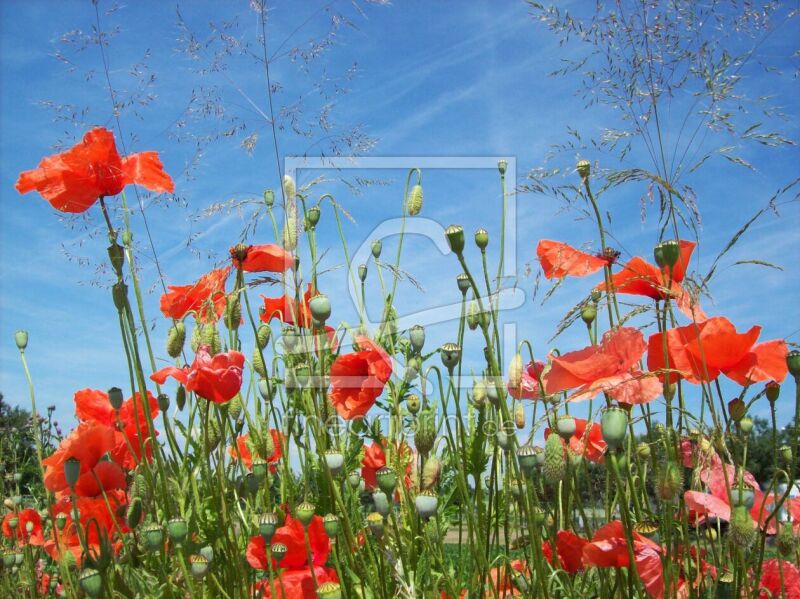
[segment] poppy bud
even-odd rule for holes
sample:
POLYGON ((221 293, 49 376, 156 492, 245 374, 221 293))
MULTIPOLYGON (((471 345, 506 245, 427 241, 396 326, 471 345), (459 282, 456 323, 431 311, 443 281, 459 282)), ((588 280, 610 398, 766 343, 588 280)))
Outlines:
POLYGON ((338 583, 327 581, 318 587, 317 594, 318 599, 341 599, 342 595, 341 588, 338 583))
POLYGON ((294 351, 297 347, 299 342, 299 336, 294 328, 290 326, 287 326, 282 328, 282 340, 284 347, 288 353, 294 353, 294 351))
POLYGON ((261 515, 258 520, 258 527, 259 533, 267 544, 269 544, 278 526, 278 518, 276 514, 272 512, 269 512, 261 515))
POLYGON ((364 282, 367 276, 367 268, 366 264, 360 264, 358 267, 358 274, 359 278, 362 283, 364 282))
POLYGON ((459 363, 461 355, 461 348, 458 344, 452 343, 446 343, 441 346, 440 353, 442 362, 448 370, 451 370, 459 363))
POLYGON ((15 342, 17 346, 20 351, 24 351, 26 349, 28 342, 28 332, 24 330, 18 330, 15 334, 15 342))
POLYGON ((756 526, 746 507, 742 506, 736 506, 733 511, 733 515, 730 522, 728 530, 728 537, 731 543, 743 549, 749 548, 753 543, 757 535, 756 526))
POLYGON ((744 435, 749 435, 753 428, 753 420, 749 417, 743 417, 738 423, 739 431, 744 435))
POLYGON ((418 514, 423 520, 427 520, 436 514, 438 506, 438 498, 435 492, 426 488, 418 494, 415 499, 415 506, 418 514))
POLYGON ((465 243, 464 236, 463 227, 459 225, 450 225, 445 230, 445 234, 448 245, 452 252, 458 255, 460 255, 463 251, 465 243))
POLYGON ((169 520, 167 524, 167 535, 172 542, 176 544, 181 544, 186 538, 188 534, 188 524, 182 517, 176 517, 169 520))
POLYGON ((800 351, 796 350, 792 350, 787 354, 786 358, 788 370, 791 375, 797 380, 800 379, 800 351))
POLYGON ((124 401, 123 395, 121 389, 117 387, 111 387, 107 393, 109 402, 114 410, 117 411, 120 409, 124 401))
POLYGON ((599 290, 595 289, 593 289, 590 293, 590 297, 592 301, 596 304, 598 303, 602 296, 602 294, 599 290))
POLYGON ((436 432, 435 413, 431 408, 427 408, 420 413, 417 422, 417 428, 414 437, 414 443, 418 452, 425 455, 431 450, 434 444, 436 432))
POLYGON ((142 502, 140 497, 134 497, 131 501, 126 514, 126 520, 129 528, 135 528, 141 521, 143 513, 142 506, 142 502))
POLYGON ((485 383, 486 388, 487 396, 490 402, 495 406, 499 406, 500 396, 497 387, 494 380, 487 379, 485 383))
POLYGON ((255 372, 259 374, 262 379, 266 377, 267 375, 265 364, 263 359, 262 354, 260 349, 256 348, 253 353, 252 360, 252 365, 255 372))
POLYGON ((271 333, 271 329, 269 325, 263 323, 257 328, 256 340, 257 344, 260 349, 265 349, 270 339, 271 333))
POLYGON ((511 358, 508 370, 508 381, 510 386, 517 389, 521 385, 523 372, 523 357, 518 353, 511 358))
POLYGON ((382 240, 374 240, 371 245, 371 252, 373 256, 376 260, 379 259, 382 251, 382 240))
POLYGON ((640 442, 637 446, 636 451, 638 456, 643 459, 648 459, 651 454, 651 449, 649 444, 645 442, 640 442))
POLYGON ((372 500, 376 511, 383 516, 387 516, 390 511, 390 507, 389 498, 385 492, 381 490, 379 490, 372 493, 372 500))
POLYGON ((305 501, 295 507, 295 516, 301 523, 304 527, 308 527, 312 520, 316 509, 315 505, 309 502, 305 501))
POLYGON ((501 176, 505 175, 507 168, 507 161, 503 159, 500 159, 497 164, 498 170, 501 176))
POLYGON ((216 324, 210 324, 206 325, 203 325, 200 334, 200 345, 207 345, 211 354, 215 355, 221 351, 221 339, 218 332, 216 324))
POLYGON ((515 426, 519 429, 523 429, 525 426, 525 414, 523 404, 518 402, 514 410, 514 418, 515 426))
POLYGON ((409 193, 406 205, 407 212, 409 216, 415 216, 419 214, 423 205, 423 190, 421 185, 418 184, 413 186, 409 193))
POLYGON ((777 536, 777 547, 780 555, 785 558, 788 559, 793 556, 795 549, 796 541, 791 522, 787 522, 781 525, 780 530, 777 536))
POLYGON ((739 422, 745 417, 747 410, 746 404, 739 398, 735 398, 728 403, 728 407, 730 416, 735 422, 739 422))
POLYGON ((125 307, 127 299, 127 285, 121 281, 116 283, 112 287, 112 297, 116 308, 118 312, 122 312, 125 307))
POLYGON ((442 467, 442 462, 434 455, 430 455, 425 461, 422 473, 422 489, 429 489, 435 487, 438 483, 440 479, 442 467))
POLYGON ((521 468, 525 473, 532 471, 537 464, 536 453, 531 445, 526 444, 519 447, 517 451, 517 457, 521 468))
POLYGON ((214 418, 208 420, 207 431, 205 437, 205 449, 207 454, 210 454, 217 446, 221 440, 221 432, 219 422, 214 418))
POLYGON ((672 462, 668 462, 664 468, 658 473, 655 483, 656 494, 663 500, 669 502, 673 501, 683 489, 683 475, 681 470, 678 465, 672 462))
POLYGON ((278 565, 280 565, 280 563, 288 551, 288 549, 286 545, 282 543, 275 543, 271 545, 271 552, 273 557, 278 565))
POLYGON ((585 305, 581 311, 581 318, 587 326, 591 326, 595 319, 597 315, 597 310, 596 306, 592 305, 585 305))
POLYGON ((609 448, 615 449, 621 446, 625 439, 627 434, 628 416, 627 412, 620 408, 613 407, 606 409, 603 413, 601 420, 601 429, 603 438, 609 448))
POLYGON ((372 512, 366 518, 368 527, 374 536, 379 539, 382 538, 384 530, 384 518, 381 514, 376 512, 372 512))
POLYGON ((717 529, 711 526, 705 528, 704 533, 707 540, 711 542, 715 542, 718 538, 718 534, 717 529))
POLYGON ((415 415, 419 412, 420 406, 420 399, 418 395, 414 394, 410 394, 406 399, 406 405, 408 410, 411 414, 415 415))
POLYGON ((775 402, 779 398, 780 392, 780 385, 775 381, 769 381, 765 386, 765 392, 767 399, 771 402, 775 402))
POLYGON ((559 436, 566 440, 576 433, 577 423, 574 417, 567 415, 562 415, 557 420, 556 425, 556 429, 559 436))
POLYGON ((590 176, 591 168, 591 163, 587 160, 580 160, 577 164, 577 171, 579 175, 582 179, 586 179, 590 176))
POLYGON ((480 228, 475 231, 474 238, 476 246, 481 250, 485 250, 488 245, 489 241, 489 235, 485 228, 480 228))
POLYGON ((680 245, 678 241, 674 240, 667 240, 669 241, 664 241, 655 246, 654 251, 654 258, 657 265, 662 268, 673 268, 680 258, 680 245))
POLYGON ((339 518, 335 514, 329 513, 323 517, 323 526, 326 533, 329 538, 334 539, 338 534, 340 529, 340 525, 339 518))
POLYGON ((480 307, 477 301, 473 300, 469 305, 466 318, 468 326, 472 331, 476 330, 480 323, 481 319, 480 307))
POLYGON ((178 410, 182 410, 185 405, 186 401, 186 390, 183 385, 179 385, 176 394, 176 405, 178 410))
POLYGON ((79 576, 79 585, 89 598, 96 598, 101 597, 103 591, 102 586, 102 578, 100 573, 96 570, 89 568, 83 570, 79 576))
POLYGON ((64 461, 64 473, 67 484, 69 485, 70 489, 74 490, 75 485, 80 475, 81 467, 80 460, 74 457, 71 457, 64 461))
POLYGON ((240 326, 242 318, 241 317, 241 303, 238 295, 229 295, 226 299, 226 306, 224 316, 225 327, 230 331, 236 330, 240 326))
POLYGON ((315 228, 318 223, 320 219, 321 213, 319 206, 311 206, 306 212, 306 220, 310 228, 315 228))
POLYGON ((199 554, 206 558, 209 563, 213 562, 214 558, 214 550, 210 545, 206 545, 199 549, 199 554))
POLYGON ((309 306, 312 316, 315 320, 324 324, 331 315, 331 307, 330 302, 327 296, 323 294, 320 294, 313 297, 309 302, 309 306))
POLYGON ((344 457, 340 450, 334 449, 330 449, 325 452, 324 457, 327 466, 330 471, 332 476, 337 476, 341 471, 344 464, 344 457))
POLYGON ((553 486, 562 480, 566 473, 566 462, 563 442, 559 436, 550 434, 545 443, 545 457, 542 472, 545 480, 553 486))
POLYGON ((361 481, 361 474, 357 471, 353 471, 348 475, 347 479, 348 483, 352 489, 356 489, 360 487, 361 481))

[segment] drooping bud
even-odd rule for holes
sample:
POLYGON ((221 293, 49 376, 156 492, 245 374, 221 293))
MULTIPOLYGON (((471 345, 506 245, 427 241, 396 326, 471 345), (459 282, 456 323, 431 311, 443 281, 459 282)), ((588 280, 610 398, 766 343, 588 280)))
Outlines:
POLYGON ((423 205, 423 190, 421 185, 418 184, 413 186, 409 193, 406 205, 408 216, 415 216, 419 214, 423 205))
POLYGON ((740 422, 745 416, 747 411, 747 407, 743 400, 739 398, 735 398, 728 403, 728 406, 730 418, 736 422, 740 422))
POLYGON ((442 362, 448 370, 452 370, 459 363, 461 356, 461 348, 458 344, 452 343, 446 343, 441 346, 440 353, 442 362))
POLYGON ((524 407, 520 401, 515 407, 514 412, 514 418, 515 426, 519 429, 523 429, 525 426, 525 416, 524 407))
POLYGON ((601 426, 602 437, 610 449, 616 449, 622 446, 627 434, 628 418, 627 412, 620 408, 612 407, 607 409, 602 413, 601 426))
POLYGON ((262 380, 267 377, 267 373, 261 350, 259 348, 255 348, 253 353, 252 360, 252 365, 255 372, 259 374, 262 380))
POLYGON ((488 247, 489 239, 489 235, 486 229, 480 228, 475 231, 474 237, 475 243, 478 248, 483 251, 488 247))
POLYGON ((587 160, 580 160, 577 164, 577 171, 579 175, 582 179, 586 179, 590 176, 591 168, 591 163, 587 160))
POLYGON ((295 508, 295 516, 301 523, 304 527, 308 527, 312 520, 316 509, 315 505, 310 503, 311 502, 304 501, 295 508))
POLYGON ((435 487, 438 483, 440 479, 442 467, 442 463, 435 455, 431 455, 426 460, 423 467, 421 483, 423 489, 429 489, 435 487))
POLYGON ((657 265, 662 268, 673 268, 680 258, 680 245, 678 241, 674 240, 667 240, 669 241, 664 241, 655 246, 654 251, 654 258, 657 265))
POLYGON ((200 339, 201 345, 205 345, 209 346, 211 354, 215 355, 221 351, 221 339, 216 324, 207 324, 202 327, 200 334, 200 339))
POLYGON ((316 227, 320 219, 321 213, 319 206, 311 206, 306 212, 306 220, 308 228, 312 229, 316 227))
POLYGON ((271 328, 269 325, 262 323, 259 327, 257 331, 256 338, 257 344, 260 349, 265 349, 269 342, 271 335, 271 328))
POLYGON ((414 436, 414 443, 417 450, 420 454, 425 455, 432 449, 435 439, 436 432, 435 417, 435 411, 431 408, 427 408, 420 413, 417 422, 417 429, 414 436))
POLYGON ((15 334, 15 342, 17 346, 20 351, 24 351, 26 349, 28 342, 28 332, 24 330, 18 330, 15 334))
POLYGON ((743 435, 749 435, 753 428, 754 423, 750 417, 745 416, 738 422, 738 426, 740 431, 743 435))
POLYGON ((371 252, 373 256, 376 260, 379 259, 382 251, 382 240, 374 240, 371 245, 371 252))
POLYGON ((143 515, 142 502, 141 497, 134 497, 130 502, 126 515, 126 520, 129 528, 133 529, 140 523, 143 515))
POLYGON ((563 442, 559 436, 550 434, 545 443, 545 456, 542 471, 545 480, 552 485, 555 485, 563 479, 566 473, 566 460, 563 442))
POLYGON ((755 540, 757 535, 756 525, 745 506, 738 506, 734 508, 728 531, 728 537, 731 543, 743 549, 749 548, 755 540))
POLYGON ((238 294, 234 295, 233 294, 226 297, 226 306, 224 316, 224 321, 226 328, 230 331, 236 330, 240 325, 242 320, 241 303, 238 294))
POLYGON ((113 387, 108 390, 107 394, 108 396, 109 402, 114 410, 117 411, 121 408, 124 401, 123 393, 121 389, 117 387, 113 387))
POLYGON ((511 359, 508 369, 508 381, 510 386, 514 388, 519 388, 522 382, 523 370, 524 365, 522 356, 517 352, 511 359))
POLYGON ((468 326, 472 331, 476 330, 480 323, 481 319, 481 314, 479 305, 477 301, 473 299, 469 305, 466 318, 468 326))
POLYGON ((463 227, 459 225, 450 225, 445 230, 445 234, 448 245, 452 252, 458 255, 460 255, 463 251, 465 244, 463 227))
POLYGON ((415 497, 415 506, 418 514, 423 520, 427 520, 436 514, 438 506, 438 497, 435 492, 429 489, 424 489, 415 497))

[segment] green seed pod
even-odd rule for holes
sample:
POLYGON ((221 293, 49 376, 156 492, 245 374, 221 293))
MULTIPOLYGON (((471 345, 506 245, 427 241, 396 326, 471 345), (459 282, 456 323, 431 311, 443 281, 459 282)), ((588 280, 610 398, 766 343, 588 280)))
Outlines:
POLYGON ((591 163, 587 160, 580 160, 577 164, 577 171, 579 175, 582 179, 586 179, 590 176, 591 168, 591 163))
POLYGON ((318 599, 341 599, 343 595, 340 585, 338 583, 327 581, 320 585, 317 590, 317 595, 318 599))
POLYGON ((738 426, 740 431, 743 435, 749 435, 753 428, 753 420, 749 417, 745 416, 738 422, 738 426))
POLYGON ((314 504, 304 501, 295 507, 295 516, 301 523, 304 527, 308 527, 314 516, 316 508, 314 504))
POLYGON ((185 405, 186 401, 186 390, 183 385, 179 385, 176 394, 176 405, 178 408, 178 410, 182 410, 185 405))
POLYGON ((796 541, 791 522, 786 522, 781 525, 779 533, 777 537, 777 547, 780 555, 786 559, 788 559, 794 555, 796 545, 796 541))
POLYGON ((461 356, 461 348, 458 344, 452 343, 446 343, 441 346, 440 353, 442 362, 448 370, 452 370, 459 363, 461 356))
POLYGON ((367 524, 370 530, 375 537, 379 539, 382 538, 384 530, 384 517, 380 513, 376 512, 371 512, 367 517, 367 524))
POLYGON ((204 578, 208 571, 209 567, 209 561, 205 556, 198 554, 194 554, 189 557, 191 575, 198 580, 204 578))
POLYGON ((20 351, 24 351, 26 349, 28 342, 28 331, 20 330, 15 333, 15 342, 17 346, 20 351))
POLYGON ((258 520, 258 527, 259 533, 264 539, 267 544, 269 544, 278 527, 278 518, 276 514, 272 512, 269 512, 261 515, 258 520))
POLYGON ((651 452, 651 448, 649 444, 645 442, 640 442, 637 446, 636 451, 638 456, 643 459, 649 459, 651 452))
POLYGON ((323 517, 323 527, 326 533, 329 538, 334 539, 338 534, 340 530, 340 525, 339 518, 335 514, 329 513, 323 517))
POLYGON ((423 205, 423 190, 421 185, 418 184, 413 186, 408 196, 406 205, 408 216, 415 216, 419 214, 423 205))
POLYGON ((502 159, 498 161, 497 166, 498 166, 498 170, 501 176, 505 175, 507 168, 507 161, 503 159, 502 159))
POLYGON ((271 552, 273 557, 276 561, 279 566, 280 563, 285 556, 288 551, 287 546, 282 543, 275 543, 271 545, 271 552))
POLYGON ((480 228, 475 231, 474 238, 476 246, 481 250, 485 250, 488 245, 489 241, 489 235, 485 228, 480 228))
POLYGON ((330 301, 326 295, 322 294, 318 294, 309 300, 309 308, 314 319, 319 322, 323 323, 328 320, 331 314, 331 306, 330 301))
POLYGON ((167 524, 167 535, 172 542, 176 544, 182 544, 188 535, 188 524, 182 517, 176 517, 169 520, 167 524))
POLYGON ((470 283, 469 278, 466 273, 462 273, 457 276, 457 286, 462 295, 466 295, 467 292, 470 288, 470 283))
POLYGON ((596 306, 592 305, 587 305, 582 308, 581 314, 581 318, 587 326, 591 326, 596 318, 597 314, 597 310, 596 306))
POLYGON ((319 206, 311 206, 306 212, 306 218, 309 228, 315 228, 320 220, 321 212, 319 206))
POLYGON ((73 490, 80 475, 81 465, 79 460, 74 457, 70 457, 65 461, 63 466, 65 478, 68 485, 73 490))
POLYGON ((342 470, 344 463, 344 457, 341 451, 337 449, 329 449, 324 454, 324 459, 327 466, 330 471, 332 476, 337 476, 342 470))
POLYGON ((661 471, 657 474, 655 484, 656 493, 658 497, 665 501, 670 502, 674 501, 683 490, 683 474, 681 469, 676 463, 668 462, 661 471))
POLYGON ((102 576, 98 571, 90 568, 87 568, 82 571, 78 579, 79 585, 86 595, 92 599, 101 597, 103 593, 102 582, 102 576))
POLYGON ((459 225, 450 225, 445 229, 445 234, 448 245, 451 251, 458 255, 460 255, 463 251, 465 244, 463 227, 459 225))
POLYGON ((126 520, 129 528, 133 529, 140 523, 143 515, 142 501, 140 497, 134 497, 131 501, 128 508, 126 516, 126 520))
POLYGON ((537 464, 536 453, 531 445, 526 444, 519 447, 517 451, 517 457, 521 468, 525 473, 532 471, 537 464))
POLYGON ((425 342, 425 329, 420 325, 413 325, 409 331, 409 339, 412 347, 414 351, 418 353, 421 352, 425 342))
POLYGON ((376 260, 379 259, 382 251, 382 240, 374 240, 371 245, 371 252, 373 256, 376 260))
POLYGON ((275 192, 271 189, 266 189, 263 194, 263 199, 267 207, 270 208, 274 205, 275 197, 275 192))
POLYGON ((788 370, 790 374, 794 377, 796 381, 800 378, 800 351, 796 350, 792 350, 787 354, 786 358, 788 370))
POLYGON ((757 535, 756 525, 745 506, 738 506, 734 508, 728 531, 728 536, 731 543, 743 549, 749 548, 755 540, 757 535))
POLYGON ((376 511, 386 518, 390 512, 390 495, 381 490, 377 490, 372 493, 372 500, 376 511))
POLYGON ((746 405, 743 400, 739 398, 735 398, 728 403, 728 407, 730 418, 736 422, 740 422, 746 415, 747 409, 746 405))
POLYGON ((427 520, 436 514, 438 506, 438 497, 434 491, 427 489, 416 495, 415 502, 415 506, 418 514, 423 520, 427 520))
POLYGON ((410 394, 406 399, 406 404, 407 408, 410 413, 415 415, 419 412, 420 406, 420 398, 415 394, 410 394))
POLYGON ((673 268, 680 258, 680 245, 678 241, 674 240, 669 240, 660 243, 654 247, 654 258, 657 265, 662 268, 673 268))
POLYGON ((603 411, 601 422, 601 429, 603 438, 610 449, 616 449, 622 446, 627 434, 628 416, 627 412, 620 408, 612 407, 603 411))
POLYGON ((353 471, 348 475, 347 479, 348 483, 352 489, 356 489, 360 487, 362 481, 360 473, 357 471, 353 471))
POLYGON ((361 282, 363 283, 366 279, 368 270, 366 264, 360 264, 358 267, 358 276, 361 282))
POLYGON ((555 485, 563 479, 566 473, 566 461, 563 443, 561 439, 558 435, 550 435, 545 442, 545 457, 542 472, 545 480, 552 485, 555 485))
POLYGON ((577 429, 577 423, 574 417, 567 415, 562 415, 557 419, 556 426, 556 431, 562 439, 567 440, 574 435, 577 429))
POLYGON ((421 485, 423 489, 432 489, 437 485, 441 477, 442 465, 441 461, 433 454, 426 459, 423 467, 421 485))
POLYGON ((124 400, 123 394, 121 389, 117 387, 111 387, 107 393, 109 402, 114 410, 117 411, 122 407, 124 400))
POLYGON ((168 334, 166 347, 168 355, 173 358, 177 358, 182 352, 186 336, 185 325, 181 320, 170 327, 168 334))

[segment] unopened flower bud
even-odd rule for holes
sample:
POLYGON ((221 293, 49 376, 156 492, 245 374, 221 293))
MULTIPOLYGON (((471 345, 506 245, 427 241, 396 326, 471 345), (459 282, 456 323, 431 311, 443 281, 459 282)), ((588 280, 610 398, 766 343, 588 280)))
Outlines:
POLYGON ((735 398, 728 403, 729 414, 732 420, 736 422, 740 422, 745 416, 747 411, 747 407, 743 400, 739 398, 735 398))
POLYGON ((679 466, 673 462, 668 462, 664 468, 657 474, 655 484, 656 493, 662 500, 670 502, 674 500, 683 489, 683 475, 679 466))
POLYGON ((757 535, 756 525, 745 506, 738 506, 733 509, 733 513, 728 530, 728 537, 731 543, 743 549, 749 548, 755 540, 757 535))
POLYGON ((260 349, 264 349, 268 345, 271 335, 271 329, 269 325, 262 323, 259 327, 257 331, 256 338, 257 344, 260 349))
POLYGON ((166 347, 169 357, 176 358, 182 353, 186 336, 185 324, 181 321, 179 321, 169 328, 166 347))
POLYGON ((415 216, 419 214, 423 205, 423 190, 421 185, 418 184, 413 186, 409 193, 406 206, 408 215, 411 216, 415 216))
POLYGON ((179 385, 176 394, 176 405, 178 410, 182 410, 185 405, 186 401, 186 390, 183 385, 179 385))
POLYGON ((466 318, 468 326, 472 330, 476 330, 480 323, 481 319, 480 307, 477 301, 472 300, 469 305, 466 318))
POLYGON ((130 503, 126 515, 126 520, 129 528, 133 529, 140 523, 143 515, 142 502, 141 497, 134 497, 130 503))
POLYGON ((522 380, 524 363, 521 354, 517 353, 511 359, 508 369, 508 381, 510 386, 517 389, 521 384, 522 380))
POLYGON ((486 384, 482 379, 478 379, 473 382, 472 395, 472 399, 474 404, 479 407, 483 405, 487 401, 488 395, 487 391, 486 384))
POLYGON ((430 489, 436 486, 440 479, 442 468, 442 462, 434 455, 430 455, 425 461, 422 473, 421 484, 423 489, 430 489))
POLYGON ((446 239, 449 247, 455 254, 460 255, 463 251, 465 244, 463 227, 459 225, 451 225, 446 228, 445 233, 446 239))
POLYGON ((288 203, 294 200, 296 195, 296 185, 294 180, 290 175, 285 175, 283 179, 283 185, 282 183, 285 198, 288 203))
POLYGON ((749 435, 753 428, 753 420, 749 417, 745 416, 738 422, 738 426, 741 433, 745 435, 749 435))
POLYGON ((566 473, 566 460, 563 442, 559 436, 551 434, 547 439, 545 443, 545 457, 542 472, 545 480, 552 485, 555 485, 563 479, 566 473))

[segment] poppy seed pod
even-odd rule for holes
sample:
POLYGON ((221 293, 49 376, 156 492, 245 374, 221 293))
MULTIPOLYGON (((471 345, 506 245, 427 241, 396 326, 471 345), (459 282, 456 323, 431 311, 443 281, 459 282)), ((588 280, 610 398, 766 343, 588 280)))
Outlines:
POLYGON ((317 595, 318 599, 341 599, 342 595, 340 584, 328 580, 320 585, 317 590, 317 595))
POLYGON ((207 559, 209 563, 213 562, 214 558, 214 549, 209 545, 201 547, 198 553, 207 559))
POLYGON ((504 430, 497 430, 496 437, 498 445, 503 451, 507 451, 511 449, 511 436, 504 430))
POLYGON ((591 163, 587 160, 580 160, 577 164, 577 171, 579 175, 582 179, 586 179, 590 176, 591 170, 591 163))
POLYGON ((109 402, 114 410, 117 411, 120 409, 124 401, 123 393, 121 389, 117 387, 113 387, 108 390, 107 394, 108 396, 109 402))
POLYGON ((205 556, 198 554, 192 554, 189 558, 191 574, 197 580, 204 578, 208 571, 209 567, 209 561, 205 556))
POLYGON ((348 483, 352 489, 356 489, 360 487, 361 481, 361 474, 357 471, 353 471, 348 475, 347 479, 348 483))
POLYGON ((655 246, 654 251, 654 258, 657 265, 662 268, 673 268, 680 258, 680 245, 678 241, 674 240, 667 240, 669 241, 664 241, 655 246))
POLYGON ((366 264, 360 264, 358 267, 358 274, 359 280, 363 283, 365 280, 367 276, 367 268, 366 264))
POLYGON ((263 194, 263 198, 264 202, 269 209, 274 205, 275 197, 275 192, 271 189, 266 189, 263 194))
POLYGON ((344 457, 340 450, 334 449, 329 449, 324 454, 325 463, 333 476, 337 476, 341 471, 344 464, 344 457))
POLYGON ((8 568, 13 568, 15 560, 15 556, 14 552, 10 550, 3 551, 2 561, 3 567, 8 568))
POLYGON ((601 430, 603 439, 610 449, 616 449, 622 446, 627 434, 628 418, 627 412, 620 408, 612 407, 604 410, 601 419, 601 430))
POLYGON ((780 384, 775 381, 769 381, 765 386, 765 394, 769 402, 775 402, 779 398, 780 392, 780 384))
POLYGON ((788 370, 790 374, 794 377, 796 381, 800 378, 800 351, 796 350, 792 350, 787 354, 786 358, 788 370))
POLYGON ((67 516, 64 512, 60 512, 56 515, 55 520, 56 526, 58 530, 62 530, 66 524, 67 520, 67 516))
POLYGON ((481 250, 485 250, 488 245, 489 241, 489 235, 486 229, 480 228, 475 231, 474 238, 476 246, 481 250))
POLYGON ((390 511, 390 506, 389 497, 384 491, 378 490, 372 493, 372 498, 375 509, 375 511, 383 516, 387 516, 390 511))
POLYGON ((371 252, 375 260, 379 259, 382 252, 382 240, 374 240, 371 245, 371 252))
POLYGON ((390 467, 383 467, 378 470, 376 474, 376 479, 381 490, 389 496, 393 494, 397 484, 397 476, 394 470, 390 467))
POLYGON ((418 413, 420 408, 420 400, 419 396, 415 394, 410 394, 406 399, 406 405, 409 412, 414 415, 418 413))
POLYGON ((406 205, 408 216, 415 216, 419 214, 423 205, 423 190, 421 185, 418 184, 414 185, 409 193, 406 205))
POLYGON ((648 459, 651 454, 651 448, 649 444, 645 442, 640 442, 637 446, 636 451, 638 456, 643 459, 648 459))
POLYGON ((440 353, 441 359, 443 364, 448 370, 452 370, 459 363, 461 355, 461 348, 458 344, 452 343, 446 343, 441 346, 440 353))
POLYGON ((668 462, 664 468, 657 474, 655 484, 656 493, 662 500, 670 502, 676 498, 682 490, 683 486, 683 475, 679 465, 673 462, 668 462))
POLYGON ((158 405, 161 412, 167 412, 169 408, 170 404, 170 400, 169 395, 163 393, 158 395, 157 400, 158 405))
POLYGON ((271 553, 277 564, 280 565, 280 563, 287 553, 288 549, 286 545, 282 543, 275 543, 271 545, 271 553))
POLYGON ((80 460, 74 457, 71 457, 64 461, 64 473, 66 481, 70 489, 74 490, 75 484, 76 484, 81 472, 81 465, 80 460))
POLYGON ((738 423, 738 427, 740 431, 743 435, 749 435, 753 428, 753 422, 750 417, 744 416, 738 423))
POLYGON ((581 318, 586 325, 590 327, 596 318, 597 314, 597 309, 595 305, 585 305, 581 311, 581 318))
POLYGON ((20 351, 24 351, 26 349, 28 342, 28 332, 24 330, 18 330, 15 334, 15 342, 17 346, 20 351))
POLYGON ((468 326, 472 331, 476 330, 479 325, 481 320, 481 316, 480 307, 477 301, 473 299, 469 305, 466 318, 468 326))
POLYGON ((384 517, 380 513, 376 512, 372 512, 366 518, 368 527, 374 536, 379 539, 382 538, 384 530, 384 517))
POLYGON ((736 422, 740 422, 745 416, 747 411, 747 407, 743 400, 739 398, 735 398, 728 403, 729 414, 732 420, 736 422))
POLYGON ((278 527, 278 516, 273 512, 268 512, 259 516, 258 521, 258 529, 259 533, 267 544, 269 544, 278 527))
POLYGON ((786 463, 791 463, 792 459, 792 448, 788 445, 782 445, 779 449, 781 456, 786 463))
POLYGON ((499 173, 502 175, 505 175, 507 168, 507 161, 502 159, 500 160, 499 160, 497 164, 499 173))
POLYGON ((415 506, 418 514, 423 520, 427 520, 436 514, 438 506, 438 496, 432 490, 426 489, 417 494, 415 501, 415 506))
POLYGON ((88 568, 83 570, 79 576, 78 581, 80 587, 88 597, 93 599, 102 596, 103 589, 102 586, 102 575, 95 569, 88 568))
POLYGON ((409 331, 409 338, 411 345, 415 352, 419 353, 422 349, 424 345, 425 341, 425 329, 420 325, 413 325, 409 331))
POLYGON ((334 539, 338 534, 340 529, 340 525, 339 518, 335 514, 329 513, 324 516, 323 521, 323 525, 325 532, 329 538, 334 539))
POLYGON ((301 523, 304 527, 308 527, 312 520, 316 509, 315 505, 309 502, 304 501, 295 508, 295 516, 301 523))
POLYGON ((11 516, 8 520, 7 522, 9 526, 12 530, 13 531, 17 528, 19 521, 18 517, 14 516, 11 516))
POLYGON ((181 544, 186 538, 188 534, 188 524, 183 518, 179 517, 171 518, 167 523, 167 535, 172 542, 176 544, 181 544))
POLYGON ((458 255, 460 255, 463 251, 465 244, 463 227, 459 225, 450 225, 445 230, 445 234, 448 245, 452 252, 458 255))
POLYGON ((566 440, 576 433, 577 423, 574 417, 567 415, 562 415, 557 419, 556 426, 557 432, 562 438, 566 440))
POLYGON ((313 318, 317 321, 324 323, 331 316, 331 306, 330 301, 327 296, 323 294, 320 294, 313 297, 309 302, 309 307, 313 318))
POLYGON ((311 206, 306 212, 306 218, 310 228, 314 228, 318 223, 320 219, 321 213, 319 206, 311 206))
POLYGON ((520 466, 523 471, 528 472, 533 470, 537 464, 536 453, 531 445, 526 444, 519 447, 517 451, 517 455, 520 466))

